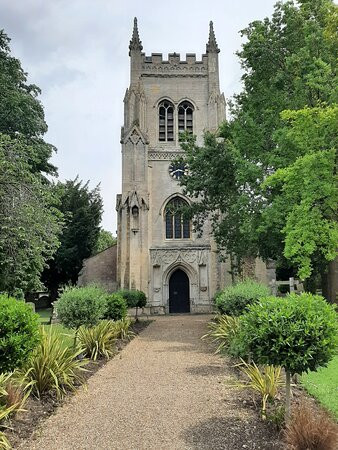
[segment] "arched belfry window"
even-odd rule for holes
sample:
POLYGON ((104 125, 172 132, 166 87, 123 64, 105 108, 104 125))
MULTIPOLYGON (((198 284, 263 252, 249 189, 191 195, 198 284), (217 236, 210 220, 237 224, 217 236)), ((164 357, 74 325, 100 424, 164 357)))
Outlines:
POLYGON ((167 100, 163 100, 159 105, 159 141, 174 141, 174 108, 172 103, 167 100))
POLYGON ((191 229, 190 219, 186 218, 180 209, 185 206, 188 206, 188 203, 180 197, 175 197, 170 200, 166 206, 165 211, 165 221, 166 239, 189 239, 191 234, 190 227, 191 229))
POLYGON ((179 105, 178 110, 178 128, 179 132, 188 132, 192 133, 193 131, 193 113, 194 109, 193 105, 189 102, 188 101, 184 101, 179 105))

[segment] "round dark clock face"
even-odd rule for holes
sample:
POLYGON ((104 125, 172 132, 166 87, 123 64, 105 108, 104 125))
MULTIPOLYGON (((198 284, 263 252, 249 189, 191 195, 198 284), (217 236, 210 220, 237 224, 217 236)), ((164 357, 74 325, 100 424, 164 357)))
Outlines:
POLYGON ((179 164, 175 163, 171 163, 169 167, 169 173, 171 177, 177 180, 179 180, 186 172, 186 166, 182 163, 179 164))

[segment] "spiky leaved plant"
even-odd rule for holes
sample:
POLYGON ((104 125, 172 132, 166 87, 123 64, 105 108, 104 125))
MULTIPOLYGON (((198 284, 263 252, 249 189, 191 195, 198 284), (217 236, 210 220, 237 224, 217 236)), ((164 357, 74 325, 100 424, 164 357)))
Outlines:
POLYGON ((267 365, 259 367, 253 362, 250 364, 241 359, 241 364, 236 365, 242 373, 247 376, 248 380, 243 383, 236 383, 235 386, 240 387, 249 388, 259 393, 262 400, 261 411, 262 409, 262 419, 266 420, 266 407, 268 399, 272 400, 276 397, 279 387, 283 386, 283 382, 281 376, 281 367, 277 366, 267 365))
POLYGON ((239 328, 239 321, 238 317, 224 315, 220 315, 215 318, 215 320, 209 323, 208 326, 209 331, 201 338, 204 339, 209 339, 213 342, 217 344, 216 353, 222 353, 228 346, 231 340, 236 334, 239 328))
POLYGON ((90 328, 83 326, 78 329, 78 345, 82 348, 85 355, 86 356, 95 361, 101 357, 108 359, 116 352, 115 342, 117 338, 116 322, 109 320, 102 320, 95 326, 90 328))
POLYGON ((82 372, 86 370, 84 366, 87 364, 87 360, 78 358, 82 353, 82 349, 65 348, 59 336, 53 332, 53 327, 50 327, 48 333, 43 327, 41 330, 41 342, 29 359, 26 365, 16 373, 16 377, 22 385, 28 387, 32 394, 39 398, 44 394, 49 393, 55 393, 59 399, 64 396, 67 391, 74 391, 77 385, 83 381, 82 372))

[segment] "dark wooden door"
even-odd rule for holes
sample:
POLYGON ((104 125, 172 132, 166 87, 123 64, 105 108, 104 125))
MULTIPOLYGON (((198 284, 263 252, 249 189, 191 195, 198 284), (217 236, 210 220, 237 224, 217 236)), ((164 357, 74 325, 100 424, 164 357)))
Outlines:
POLYGON ((190 312, 189 286, 189 279, 186 273, 182 270, 178 268, 171 276, 169 283, 169 313, 186 313, 190 312))

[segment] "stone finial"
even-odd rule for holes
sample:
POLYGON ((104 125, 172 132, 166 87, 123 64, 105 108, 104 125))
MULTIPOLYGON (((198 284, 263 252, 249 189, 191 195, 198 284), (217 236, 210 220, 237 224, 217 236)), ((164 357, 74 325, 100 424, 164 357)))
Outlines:
POLYGON ((135 50, 142 51, 143 48, 142 43, 139 37, 138 27, 137 23, 137 19, 135 16, 134 21, 133 32, 131 42, 130 40, 129 50, 135 50))
POLYGON ((216 53, 220 52, 219 48, 218 47, 214 31, 213 27, 213 23, 214 22, 210 21, 209 26, 209 38, 208 42, 206 46, 206 52, 208 53, 212 52, 216 53))

